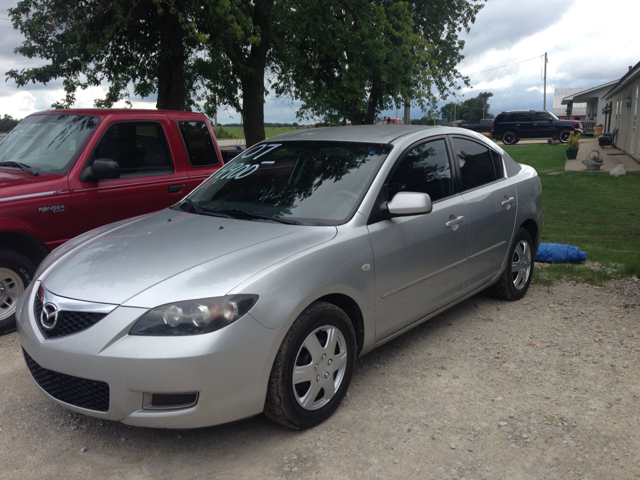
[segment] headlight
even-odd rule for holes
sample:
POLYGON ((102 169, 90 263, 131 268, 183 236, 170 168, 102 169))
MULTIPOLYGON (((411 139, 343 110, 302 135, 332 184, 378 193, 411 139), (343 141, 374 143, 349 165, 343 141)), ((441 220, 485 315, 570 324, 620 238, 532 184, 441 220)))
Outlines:
POLYGON ((152 309, 139 318, 129 332, 130 335, 154 336, 172 336, 205 334, 218 330, 234 322, 244 316, 258 300, 258 295, 234 295, 232 296, 219 297, 166 304, 152 309))

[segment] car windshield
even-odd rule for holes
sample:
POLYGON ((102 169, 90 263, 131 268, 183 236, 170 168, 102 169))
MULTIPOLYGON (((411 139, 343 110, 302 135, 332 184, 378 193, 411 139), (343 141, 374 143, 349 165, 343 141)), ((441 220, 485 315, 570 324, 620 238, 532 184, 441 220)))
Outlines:
POLYGON ((59 174, 65 174, 71 166, 77 154, 81 149, 99 122, 98 117, 69 114, 43 114, 29 116, 16 126, 6 138, 0 144, 0 162, 14 162, 26 165, 33 171, 38 173, 59 174))
POLYGON ((265 143, 255 146, 233 160, 195 190, 178 208, 194 210, 198 213, 227 216, 249 220, 272 221, 318 225, 339 225, 351 218, 384 159, 392 147, 388 145, 336 142, 306 142, 265 143))
POLYGON ((556 115, 551 112, 547 112, 548 114, 556 120, 560 120, 559 119, 556 115))

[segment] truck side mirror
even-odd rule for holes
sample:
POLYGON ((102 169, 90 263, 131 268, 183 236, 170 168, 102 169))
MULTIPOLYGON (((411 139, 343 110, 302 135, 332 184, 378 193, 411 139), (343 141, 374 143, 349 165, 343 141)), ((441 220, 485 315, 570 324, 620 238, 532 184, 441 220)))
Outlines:
POLYGON ((386 209, 391 217, 404 216, 409 216, 430 213, 432 210, 432 203, 429 194, 417 192, 398 192, 386 205, 386 209))
POLYGON ((118 163, 113 160, 105 158, 95 159, 92 165, 85 168, 80 176, 80 180, 83 182, 95 182, 103 180, 107 180, 120 178, 120 172, 118 163))

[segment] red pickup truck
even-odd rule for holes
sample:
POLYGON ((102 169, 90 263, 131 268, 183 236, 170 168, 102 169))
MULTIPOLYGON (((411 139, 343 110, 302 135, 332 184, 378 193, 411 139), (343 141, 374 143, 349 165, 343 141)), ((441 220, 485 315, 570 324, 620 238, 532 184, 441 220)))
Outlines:
POLYGON ((75 109, 46 111, 27 116, 0 144, 0 332, 12 329, 15 323, 16 300, 32 280, 37 266, 49 252, 69 239, 97 227, 123 219, 165 208, 175 203, 223 165, 223 158, 208 120, 201 113, 148 110, 75 109))

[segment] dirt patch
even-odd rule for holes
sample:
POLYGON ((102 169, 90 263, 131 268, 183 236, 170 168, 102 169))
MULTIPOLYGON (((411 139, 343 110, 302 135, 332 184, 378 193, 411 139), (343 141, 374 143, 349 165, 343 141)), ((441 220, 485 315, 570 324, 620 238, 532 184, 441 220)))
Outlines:
POLYGON ((505 479, 584 478, 603 479, 640 477, 640 282, 629 279, 610 283, 606 288, 563 283, 550 288, 534 286, 522 302, 502 302, 479 295, 358 360, 349 394, 332 419, 309 431, 290 431, 259 417, 218 427, 184 431, 141 429, 79 415, 52 404, 41 394, 27 373, 15 332, 0 338, 0 477, 12 479, 75 478, 133 479, 144 478, 388 478, 505 479))

